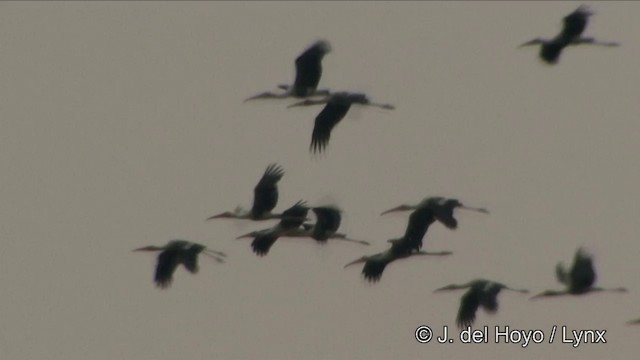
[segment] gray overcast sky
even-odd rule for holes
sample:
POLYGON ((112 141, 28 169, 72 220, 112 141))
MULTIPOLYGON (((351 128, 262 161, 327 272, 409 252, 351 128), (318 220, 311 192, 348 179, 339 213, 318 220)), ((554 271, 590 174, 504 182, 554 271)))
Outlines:
POLYGON ((637 2, 588 3, 596 13, 585 33, 623 44, 617 48, 577 47, 566 50, 557 66, 546 66, 537 59, 538 48, 516 48, 535 36, 553 37, 560 29, 561 18, 575 9, 579 2, 406 2, 233 3, 211 2, 1 2, 0 7, 0 255, 0 356, 4 359, 405 359, 482 357, 532 359, 634 358, 640 329, 624 323, 640 316, 638 271, 640 194, 639 139, 640 46, 637 2), (594 253, 600 287, 628 286, 630 292, 531 301, 521 294, 501 293, 498 314, 479 312, 476 324, 549 332, 553 325, 566 325, 571 329, 606 329, 607 344, 533 344, 526 348, 512 344, 418 344, 413 335, 418 325, 453 326, 461 293, 432 294, 437 287, 482 276, 536 292, 557 288, 553 268, 558 261, 570 262, 577 247, 584 245, 594 253), (320 246, 311 241, 282 239, 265 258, 257 258, 238 235, 270 224, 203 220, 210 215, 251 203, 253 187, 270 162, 279 162, 286 172, 280 184, 278 211, 303 198, 313 204, 336 203, 344 209, 343 230, 353 237, 372 241, 370 248, 341 242, 320 246), (293 80, 293 60, 306 47, 319 38, 330 40, 334 51, 325 57, 321 87, 367 92, 372 99, 397 105, 394 111, 371 108, 353 109, 335 129, 325 157, 311 157, 308 150, 313 120, 320 108, 286 109, 287 100, 242 103, 243 98, 293 80), (460 228, 453 232, 434 224, 425 243, 426 250, 453 250, 449 258, 411 259, 390 264, 379 284, 369 285, 360 276, 361 267, 342 269, 349 260, 386 249, 386 240, 403 234, 406 215, 379 216, 380 212, 395 205, 416 202, 428 195, 454 196, 471 205, 489 207, 491 215, 459 212, 460 228), (130 250, 148 244, 160 245, 175 237, 189 239, 228 253, 228 263, 220 265, 203 256, 196 277, 178 269, 172 288, 162 292, 151 283, 155 256, 130 250))

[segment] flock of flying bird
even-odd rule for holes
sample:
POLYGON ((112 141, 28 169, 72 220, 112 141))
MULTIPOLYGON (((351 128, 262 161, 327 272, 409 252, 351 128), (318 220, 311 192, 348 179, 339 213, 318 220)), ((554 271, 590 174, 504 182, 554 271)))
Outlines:
MULTIPOLYGON (((278 223, 271 227, 239 236, 238 239, 252 238, 251 247, 256 256, 266 256, 279 237, 309 238, 323 244, 330 240, 346 241, 363 245, 370 245, 365 241, 352 239, 338 231, 341 221, 341 210, 334 206, 309 207, 304 201, 299 201, 281 213, 272 212, 278 201, 278 183, 284 175, 283 169, 277 164, 270 164, 254 189, 253 206, 248 210, 240 208, 212 216, 206 220, 226 218, 259 221, 278 219, 278 223), (308 223, 309 209, 313 212, 316 219, 315 223, 308 223)), ((364 93, 336 92, 317 88, 322 74, 322 58, 331 51, 330 43, 321 40, 309 47, 295 59, 296 76, 293 85, 278 85, 283 92, 264 92, 244 100, 292 98, 305 99, 288 107, 326 104, 316 117, 309 150, 314 153, 323 152, 327 147, 332 129, 345 117, 352 104, 375 106, 386 109, 395 109, 391 104, 372 103, 364 93)), ((452 255, 450 251, 429 252, 422 250, 424 238, 430 226, 437 222, 452 230, 457 228, 458 223, 454 215, 455 209, 464 209, 489 214, 487 209, 464 206, 458 199, 439 197, 427 197, 416 205, 402 205, 385 211, 380 215, 401 211, 411 211, 404 236, 389 240, 390 246, 386 251, 362 257, 349 263, 344 267, 364 263, 362 274, 371 284, 379 281, 387 265, 399 259, 422 255, 441 256, 452 255)), ((170 286, 173 274, 180 264, 192 273, 198 272, 197 257, 200 253, 223 263, 226 255, 222 252, 212 250, 200 244, 184 240, 173 240, 161 247, 151 246, 139 248, 133 251, 160 251, 155 271, 154 281, 158 287, 165 288, 170 286)), ((492 314, 498 309, 497 296, 502 289, 525 293, 529 291, 522 289, 515 289, 498 282, 482 279, 476 279, 464 284, 453 284, 439 288, 435 292, 462 289, 468 289, 462 296, 456 320, 458 327, 472 326, 479 307, 492 314)), ((549 40, 537 38, 525 43, 520 46, 541 44, 540 59, 549 64, 556 64, 563 49, 569 46, 587 44, 614 46, 619 44, 612 42, 602 42, 582 34, 592 13, 583 5, 564 18, 562 31, 555 37, 549 40)), ((567 270, 560 262, 556 267, 555 272, 558 281, 565 286, 565 290, 546 290, 530 299, 563 295, 576 295, 600 291, 626 292, 625 288, 604 288, 594 287, 596 277, 592 257, 583 248, 576 251, 571 268, 567 270)), ((629 324, 640 324, 640 319, 629 321, 629 324)))

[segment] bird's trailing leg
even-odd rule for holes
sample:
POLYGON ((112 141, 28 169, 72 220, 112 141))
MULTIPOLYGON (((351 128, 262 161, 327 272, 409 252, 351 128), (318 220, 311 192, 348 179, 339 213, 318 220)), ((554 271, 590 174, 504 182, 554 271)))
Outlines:
POLYGON ((604 46, 612 47, 619 46, 620 44, 616 42, 612 42, 600 41, 592 37, 582 37, 578 39, 577 39, 572 42, 572 44, 576 45, 581 44, 588 44, 604 46))
POLYGON ((467 210, 474 211, 482 213, 489 214, 489 210, 485 208, 470 207, 462 205, 461 204, 458 208, 467 210))
POLYGON ((419 255, 438 256, 446 256, 451 255, 454 253, 450 251, 449 251, 429 252, 421 250, 413 253, 410 255, 419 255))
POLYGON ((290 96, 290 94, 288 93, 277 94, 272 92, 264 92, 259 94, 258 94, 248 98, 243 101, 244 102, 245 102, 256 99, 261 99, 280 98, 285 98, 290 96))

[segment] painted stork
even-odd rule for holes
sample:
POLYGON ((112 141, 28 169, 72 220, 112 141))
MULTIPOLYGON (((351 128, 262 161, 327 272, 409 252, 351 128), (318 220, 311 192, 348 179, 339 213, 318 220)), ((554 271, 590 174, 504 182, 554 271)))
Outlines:
POLYGON ((329 95, 329 90, 318 90, 317 87, 322 74, 322 60, 325 55, 331 51, 331 46, 327 41, 318 40, 295 59, 296 75, 293 86, 285 85, 279 85, 278 87, 286 92, 282 93, 265 92, 246 99, 245 102, 254 99, 277 98, 286 98, 290 97, 303 98, 318 95, 329 95))
POLYGON ((610 291, 613 292, 625 292, 628 290, 622 287, 614 288, 601 288, 592 286, 596 280, 596 274, 594 269, 592 256, 580 247, 576 252, 571 269, 567 270, 561 262, 556 265, 556 276, 558 281, 566 286, 566 290, 559 291, 553 290, 548 290, 532 297, 531 299, 543 297, 548 297, 566 295, 580 295, 592 292, 610 291))
POLYGON ((527 289, 513 289, 501 283, 482 279, 476 279, 464 284, 459 285, 453 284, 437 289, 434 292, 449 290, 463 289, 468 288, 461 298, 460 305, 457 315, 456 322, 459 328, 467 327, 472 325, 476 317, 476 312, 480 306, 490 313, 495 313, 498 308, 497 296, 501 290, 509 290, 524 293, 528 293, 527 289))
POLYGON ((331 206, 312 207, 311 209, 316 216, 316 223, 312 224, 308 223, 304 223, 301 227, 287 232, 286 237, 307 237, 312 238, 321 244, 325 244, 329 239, 352 242, 370 246, 370 242, 348 238, 346 234, 337 232, 341 222, 341 212, 338 208, 331 206))
POLYGON ((181 263, 189 272, 196 274, 198 270, 197 256, 201 253, 210 256, 218 262, 223 262, 226 255, 222 252, 211 250, 200 244, 184 240, 172 240, 163 246, 148 246, 135 249, 132 251, 161 251, 157 259, 157 263, 154 277, 154 281, 159 288, 167 288, 171 285, 173 273, 181 263))
POLYGON ((253 251, 256 255, 261 257, 267 255, 271 247, 279 237, 284 236, 290 231, 294 231, 302 225, 306 218, 309 209, 304 201, 298 201, 296 204, 283 212, 281 221, 277 224, 270 228, 258 231, 254 231, 238 237, 237 239, 248 238, 254 238, 251 244, 253 251))
POLYGON ((314 153, 320 153, 324 151, 329 142, 331 131, 345 116, 349 110, 352 104, 366 105, 378 107, 386 109, 394 109, 394 105, 375 103, 371 102, 367 96, 362 93, 337 92, 319 100, 315 100, 309 99, 293 104, 287 107, 310 106, 308 105, 326 104, 322 110, 316 117, 309 150, 314 153))
POLYGON ((456 229, 458 224, 457 219, 454 218, 454 210, 458 208, 468 210, 489 214, 488 210, 484 208, 471 207, 463 205, 458 199, 439 197, 427 197, 418 204, 416 205, 410 205, 404 204, 382 212, 381 215, 398 211, 402 211, 426 209, 430 209, 432 211, 434 218, 450 229, 456 229))
POLYGON ((232 212, 227 211, 207 218, 207 220, 222 218, 244 219, 257 221, 281 218, 283 214, 275 214, 271 212, 277 204, 278 198, 278 191, 277 184, 283 176, 284 172, 280 166, 276 164, 270 164, 266 169, 262 177, 254 189, 254 196, 253 205, 250 210, 243 209, 239 207, 232 212))
POLYGON ((564 17, 563 22, 563 29, 557 36, 551 39, 536 38, 525 43, 519 46, 535 45, 540 44, 541 48, 539 56, 544 61, 549 64, 554 64, 558 62, 561 53, 564 48, 571 45, 590 44, 608 46, 618 46, 619 44, 615 42, 605 42, 599 41, 591 37, 583 37, 582 34, 586 27, 590 16, 594 14, 587 6, 581 5, 572 13, 564 17))
POLYGON ((362 273, 368 282, 375 282, 379 281, 386 266, 390 263, 396 260, 416 255, 421 255, 444 256, 453 254, 449 251, 431 252, 419 250, 422 246, 422 239, 427 230, 429 221, 433 223, 431 211, 427 209, 424 211, 414 212, 410 218, 407 228, 403 237, 396 239, 387 240, 392 244, 390 248, 383 252, 368 256, 364 256, 345 265, 345 268, 352 265, 365 262, 362 273))

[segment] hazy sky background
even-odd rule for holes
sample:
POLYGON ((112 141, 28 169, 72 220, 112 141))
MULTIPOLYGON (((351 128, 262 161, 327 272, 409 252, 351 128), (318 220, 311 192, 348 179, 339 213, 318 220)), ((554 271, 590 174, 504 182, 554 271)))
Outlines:
POLYGON ((624 323, 639 316, 640 195, 639 138, 640 47, 637 2, 588 3, 596 13, 584 34, 622 43, 618 48, 577 47, 566 50, 557 66, 546 66, 537 59, 538 48, 516 48, 536 36, 552 37, 559 31, 562 17, 574 10, 580 2, 448 2, 318 2, 223 3, 219 2, 1 2, 0 7, 0 279, 0 358, 5 359, 93 360, 108 359, 459 359, 469 356, 529 359, 635 358, 640 330, 624 323), (522 346, 510 344, 418 344, 413 335, 419 325, 455 327, 455 317, 462 292, 432 294, 434 288, 482 277, 537 291, 560 288, 553 270, 558 261, 570 262, 578 245, 593 251, 600 287, 628 286, 630 292, 530 301, 526 295, 503 292, 496 316, 479 311, 476 324, 549 332, 554 324, 576 329, 606 329, 607 344, 587 344, 576 349, 561 343, 522 346), (280 184, 279 211, 302 199, 314 204, 337 203, 344 211, 343 232, 373 242, 369 247, 337 242, 322 247, 309 240, 280 239, 264 259, 254 256, 247 240, 233 240, 240 234, 269 226, 269 222, 203 221, 209 215, 251 204, 253 188, 269 162, 279 162, 286 172, 280 184), (317 38, 329 40, 334 50, 325 57, 321 87, 366 92, 372 99, 397 105, 394 111, 371 108, 353 109, 334 131, 325 157, 312 157, 308 150, 313 121, 321 107, 286 109, 291 100, 242 102, 243 98, 293 80, 294 58, 317 38), (407 215, 378 216, 382 211, 402 203, 415 203, 429 195, 453 196, 470 205, 489 207, 491 215, 458 211, 460 227, 456 232, 434 224, 424 244, 427 250, 452 250, 453 257, 401 260, 388 266, 380 283, 370 286, 360 275, 361 267, 342 269, 350 260, 387 249, 386 239, 403 235, 407 215), (195 241, 229 254, 226 265, 202 256, 196 277, 178 268, 173 286, 164 292, 152 284, 155 255, 130 251, 142 245, 161 245, 176 237, 195 241))

